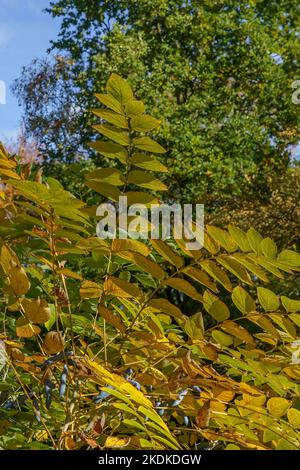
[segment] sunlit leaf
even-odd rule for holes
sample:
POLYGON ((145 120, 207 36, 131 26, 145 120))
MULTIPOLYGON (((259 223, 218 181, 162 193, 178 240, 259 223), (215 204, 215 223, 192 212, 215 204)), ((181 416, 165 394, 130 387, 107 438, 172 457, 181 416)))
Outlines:
POLYGON ((252 298, 245 289, 244 289, 240 286, 236 286, 233 290, 232 295, 232 299, 234 303, 237 307, 242 313, 246 314, 252 311, 255 311, 256 307, 255 301, 252 298))
POLYGON ((262 287, 258 287, 257 289, 258 299, 260 303, 265 311, 276 311, 279 307, 279 301, 278 296, 268 289, 262 287))
POLYGON ((278 397, 273 397, 268 400, 267 404, 267 408, 271 415, 277 418, 280 418, 285 415, 287 411, 290 406, 290 402, 284 398, 278 397))

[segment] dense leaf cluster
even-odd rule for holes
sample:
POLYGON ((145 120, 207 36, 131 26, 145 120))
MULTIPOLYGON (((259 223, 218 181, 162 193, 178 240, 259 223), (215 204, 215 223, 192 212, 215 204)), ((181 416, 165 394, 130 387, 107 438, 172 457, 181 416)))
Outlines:
POLYGON ((189 251, 183 240, 171 238, 166 240, 101 239, 95 236, 97 193, 115 203, 120 195, 127 195, 131 202, 151 203, 160 200, 159 192, 167 188, 158 176, 168 171, 163 161, 164 148, 146 134, 159 126, 159 121, 146 114, 143 103, 135 98, 127 82, 114 73, 107 83, 106 92, 96 95, 103 106, 92 111, 102 120, 95 126, 105 139, 91 143, 97 151, 121 165, 107 169, 100 168, 86 174, 86 184, 95 199, 94 206, 77 199, 56 180, 49 177, 43 179, 0 148, 1 201, 0 257, 1 327, 0 342, 0 446, 5 449, 77 449, 81 448, 170 449, 218 448, 241 449, 300 449, 300 416, 299 387, 300 367, 295 346, 300 326, 300 301, 285 295, 277 295, 266 286, 274 278, 290 278, 300 270, 300 254, 291 250, 278 250, 271 238, 263 238, 254 228, 244 232, 233 224, 222 230, 211 225, 206 227, 203 250, 189 251), (198 307, 196 314, 181 310, 176 302, 176 292, 184 299, 192 298, 198 307))

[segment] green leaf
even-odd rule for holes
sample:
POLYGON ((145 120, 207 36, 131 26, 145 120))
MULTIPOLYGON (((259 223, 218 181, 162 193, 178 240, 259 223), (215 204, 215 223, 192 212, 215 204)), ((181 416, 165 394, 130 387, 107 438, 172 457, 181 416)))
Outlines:
POLYGON ((281 301, 284 307, 287 312, 296 312, 300 311, 300 301, 291 299, 285 296, 281 296, 281 301))
POLYGON ((240 311, 244 314, 246 314, 252 311, 255 311, 256 307, 255 301, 253 299, 248 293, 247 291, 240 286, 236 286, 233 290, 232 295, 232 299, 234 303, 240 311))
POLYGON ((207 226, 206 228, 209 234, 228 252, 232 252, 236 251, 237 247, 238 247, 236 243, 229 233, 217 227, 211 226, 207 226))
POLYGON ((135 138, 133 141, 135 148, 146 151, 161 154, 166 153, 166 150, 159 144, 150 138, 150 137, 145 136, 143 137, 135 138))
POLYGON ((123 105, 132 100, 133 98, 133 93, 131 88, 127 81, 125 80, 115 73, 112 73, 107 83, 106 89, 115 99, 123 105))
POLYGON ((221 331, 217 330, 213 330, 212 335, 213 338, 216 342, 222 346, 228 347, 232 345, 233 341, 233 338, 229 335, 221 331))
POLYGON ((125 104, 125 111, 127 116, 130 117, 131 117, 143 114, 145 110, 145 107, 142 101, 139 101, 134 99, 129 101, 125 104))
POLYGON ((275 243, 270 237, 263 239, 260 246, 262 252, 266 257, 271 259, 275 259, 277 254, 277 248, 275 243))
POLYGON ((216 321, 221 322, 222 322, 230 317, 230 312, 226 304, 213 294, 210 291, 206 290, 203 296, 203 305, 205 309, 216 321))
POLYGON ((96 94, 97 99, 103 104, 114 111, 120 114, 124 113, 123 112, 122 106, 119 102, 119 101, 115 99, 112 95, 106 94, 96 94))
POLYGON ((120 190, 114 186, 110 184, 93 181, 91 181, 86 183, 86 187, 87 186, 105 197, 117 202, 118 201, 121 194, 120 190))
POLYGON ((95 142, 90 142, 89 145, 91 147, 102 155, 108 158, 115 159, 119 160, 122 164, 126 164, 127 156, 127 151, 120 145, 110 142, 99 141, 95 142))
POLYGON ((105 168, 103 169, 98 169, 91 172, 85 175, 86 179, 100 182, 110 184, 114 186, 119 186, 124 185, 124 181, 120 171, 115 169, 105 168))
POLYGON ((148 132, 160 126, 160 121, 150 116, 146 115, 140 115, 136 116, 132 116, 130 123, 132 130, 136 131, 137 132, 148 132))
POLYGON ((128 123, 128 122, 125 117, 119 114, 112 112, 108 110, 92 108, 91 111, 93 114, 120 128, 127 129, 129 128, 128 123))
POLYGON ((131 159, 131 164, 140 168, 142 168, 148 170, 158 172, 168 172, 168 168, 165 166, 154 157, 153 156, 140 153, 139 155, 138 153, 133 155, 131 159))
POLYGON ((277 295, 268 289, 262 287, 258 287, 257 289, 258 299, 264 310, 268 312, 274 311, 278 310, 280 304, 277 295))
POLYGON ((128 146, 130 145, 129 134, 125 132, 107 124, 103 124, 101 125, 97 125, 93 126, 93 128, 106 137, 117 143, 121 145, 128 146))
POLYGON ((278 255, 277 260, 279 261, 285 265, 292 268, 299 268, 300 266, 300 254, 294 251, 290 250, 284 250, 278 255))
POLYGON ((155 278, 162 279, 165 277, 165 273, 163 269, 156 263, 147 258, 141 254, 139 253, 127 251, 121 251, 120 253, 119 251, 119 256, 130 261, 131 261, 144 271, 149 273, 150 274, 155 278))
POLYGON ((230 281, 226 273, 219 268, 214 262, 209 260, 206 260, 199 263, 202 268, 217 281, 227 290, 231 292, 232 290, 232 286, 230 281))
POLYGON ((237 261, 233 256, 221 255, 217 257, 217 262, 227 269, 230 272, 239 279, 243 282, 247 284, 252 285, 252 281, 247 271, 244 266, 237 261))
POLYGON ((188 336, 193 340, 199 340, 203 339, 204 333, 204 326, 202 314, 198 312, 187 319, 184 325, 184 329, 188 336))
POLYGON ((247 232, 247 238, 250 246, 253 251, 258 255, 260 254, 261 250, 260 246, 263 239, 261 235, 253 228, 251 227, 247 232))
POLYGON ((129 173, 128 178, 128 182, 144 188, 149 189, 156 191, 164 191, 168 190, 167 186, 159 180, 154 178, 153 176, 142 171, 138 170, 134 170, 129 173))

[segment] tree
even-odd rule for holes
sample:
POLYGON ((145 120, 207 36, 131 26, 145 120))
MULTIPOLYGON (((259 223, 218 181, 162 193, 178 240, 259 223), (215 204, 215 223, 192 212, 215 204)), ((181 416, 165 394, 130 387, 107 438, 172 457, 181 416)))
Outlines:
POLYGON ((180 0, 89 0, 55 0, 47 10, 54 17, 62 18, 61 31, 52 48, 58 55, 53 63, 36 64, 25 69, 15 86, 15 92, 25 107, 25 123, 27 132, 37 138, 42 151, 50 160, 71 161, 82 147, 87 151, 86 143, 92 138, 91 125, 94 121, 85 110, 96 105, 92 95, 103 85, 112 71, 127 77, 131 84, 139 89, 140 97, 150 106, 155 116, 164 115, 163 123, 157 135, 168 149, 168 163, 171 169, 169 196, 186 200, 201 200, 213 208, 219 197, 238 195, 254 184, 264 189, 266 172, 282 171, 288 164, 291 145, 297 142, 297 108, 291 101, 292 87, 299 58, 299 42, 297 36, 299 21, 299 6, 292 0, 255 0, 244 2, 233 0, 184 1, 180 0), (73 90, 71 103, 69 90, 73 90))

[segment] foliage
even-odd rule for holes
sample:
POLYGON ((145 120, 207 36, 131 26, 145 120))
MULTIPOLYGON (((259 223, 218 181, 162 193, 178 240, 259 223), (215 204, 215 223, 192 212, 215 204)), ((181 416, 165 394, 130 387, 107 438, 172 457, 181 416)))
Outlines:
POLYGON ((209 221, 213 224, 219 224, 224 226, 230 223, 237 224, 242 228, 247 231, 252 225, 266 236, 271 236, 281 248, 286 247, 300 249, 300 243, 299 235, 300 231, 300 210, 299 206, 300 194, 300 165, 289 168, 280 175, 269 174, 263 191, 260 195, 257 191, 250 192, 242 195, 238 198, 234 198, 220 201, 213 213, 209 214, 209 221))
POLYGON ((158 192, 167 188, 157 175, 168 170, 153 154, 164 155, 164 148, 146 134, 159 126, 159 121, 144 113, 144 105, 135 98, 127 82, 114 73, 107 83, 107 93, 98 94, 96 98, 106 107, 92 110, 102 121, 94 127, 107 139, 93 142, 91 146, 122 166, 88 172, 85 183, 96 199, 93 207, 77 199, 52 177, 35 182, 28 166, 21 166, 0 147, 1 194, 1 318, 4 326, 1 335, 1 371, 0 444, 4 449, 72 449, 85 448, 166 449, 221 448, 250 449, 300 449, 299 364, 290 363, 300 326, 300 301, 277 295, 266 287, 272 278, 289 278, 300 270, 300 254, 284 249, 278 253, 275 243, 251 228, 246 233, 231 224, 226 230, 211 226, 206 227, 204 249, 189 252, 182 240, 100 240, 95 235, 97 193, 113 201, 126 194, 132 203, 159 200, 158 192), (199 310, 191 316, 166 298, 167 289, 196 300, 199 310))
MULTIPOLYGON (((54 17, 62 19, 61 33, 53 43, 54 61, 37 62, 25 69, 14 89, 24 107, 26 130, 37 139, 45 157, 51 160, 73 161, 81 145, 91 140, 92 132, 90 125, 96 122, 86 110, 96 105, 92 95, 105 83, 111 71, 127 77, 130 83, 139 90, 139 96, 153 112, 155 116, 165 116, 157 135, 168 149, 167 162, 170 169, 169 180, 169 194, 176 200, 205 202, 208 206, 222 198, 246 192, 254 186, 263 190, 269 171, 282 171, 289 161, 290 146, 298 142, 298 127, 297 108, 291 101, 292 87, 299 58, 299 44, 297 32, 299 25, 299 5, 293 0, 252 1, 242 2, 235 0, 181 1, 173 0, 54 0, 47 11, 54 17)), ((102 156, 96 164, 106 167, 107 161, 102 156)))
MULTIPOLYGON (((289 168, 280 175, 269 174, 266 180, 264 191, 260 193, 256 188, 246 194, 241 195, 239 198, 235 197, 230 200, 222 199, 211 213, 206 213, 206 221, 211 224, 215 224, 222 227, 230 224, 237 225, 246 231, 252 226, 266 237, 271 237, 281 249, 285 247, 299 251, 300 247, 300 241, 299 237, 300 229, 300 211, 299 207, 300 193, 300 167, 299 165, 289 168)), ((276 291, 299 297, 300 291, 299 273, 292 278, 282 280, 274 279, 271 284, 272 288, 276 291)))

